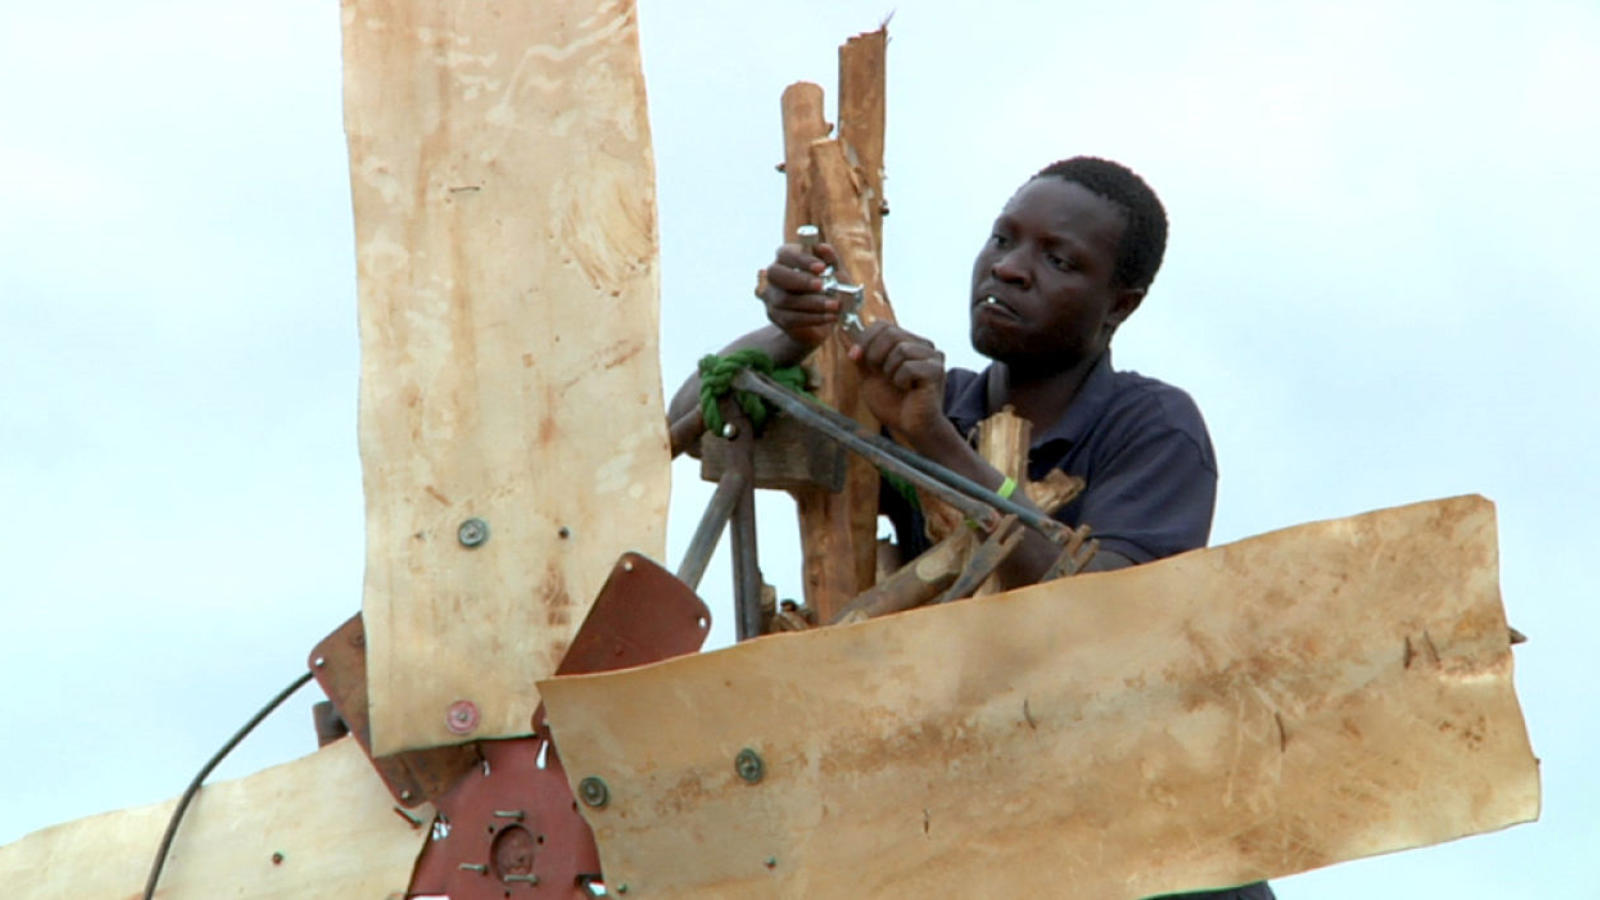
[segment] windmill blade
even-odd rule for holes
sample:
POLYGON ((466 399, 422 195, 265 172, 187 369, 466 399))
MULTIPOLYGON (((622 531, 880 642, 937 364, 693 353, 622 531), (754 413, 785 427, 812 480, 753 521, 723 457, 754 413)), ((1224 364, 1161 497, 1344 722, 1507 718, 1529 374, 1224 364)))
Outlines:
POLYGON ((1540 806, 1538 773, 1513 688, 1507 625, 1499 599, 1494 506, 1480 497, 1460 497, 1297 527, 1119 572, 1073 577, 975 601, 923 609, 857 625, 771 637, 634 671, 546 681, 540 686, 570 780, 598 778, 609 788, 609 804, 587 809, 608 881, 649 897, 959 896, 1056 896, 1068 884, 1074 897, 1119 900, 1274 877, 1353 858, 1443 841, 1534 819, 1540 806))
POLYGON ((468 0, 344 0, 345 115, 355 212, 362 353, 360 439, 367 504, 367 562, 363 609, 367 632, 373 752, 378 755, 472 740, 527 734, 538 697, 531 685, 552 672, 614 561, 624 549, 663 555, 669 464, 658 361, 657 249, 652 158, 632 2, 485 4, 468 0))
MULTIPOLYGON (((222 896, 242 898, 383 898, 405 891, 433 814, 429 806, 412 811, 415 822, 400 814, 358 745, 346 738, 305 757, 243 778, 205 786, 186 813, 169 853, 156 896, 168 900, 205 900, 222 896)), ((0 883, 34 900, 124 900, 141 895, 154 855, 175 804, 171 802, 107 813, 45 829, 0 849, 0 883)))

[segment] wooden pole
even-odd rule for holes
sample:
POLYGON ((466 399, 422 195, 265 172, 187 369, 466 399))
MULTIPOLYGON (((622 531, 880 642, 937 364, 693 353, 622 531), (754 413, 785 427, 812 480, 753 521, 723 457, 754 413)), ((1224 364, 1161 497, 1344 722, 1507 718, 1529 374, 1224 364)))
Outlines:
MULTIPOLYGON (((819 224, 824 239, 840 253, 842 268, 852 281, 870 287, 862 311, 862 320, 893 319, 881 280, 881 192, 884 137, 884 51, 887 31, 883 29, 855 37, 840 48, 839 139, 827 140, 829 129, 822 115, 822 89, 804 82, 789 86, 782 99, 788 196, 783 237, 792 241, 800 224, 819 224)), ((850 599, 871 586, 875 577, 878 474, 870 463, 851 457, 842 490, 836 493, 808 489, 796 492, 803 552, 804 597, 819 621, 830 621, 850 599)), ((858 378, 842 337, 825 342, 812 358, 820 399, 870 428, 877 427, 858 397, 858 378)))

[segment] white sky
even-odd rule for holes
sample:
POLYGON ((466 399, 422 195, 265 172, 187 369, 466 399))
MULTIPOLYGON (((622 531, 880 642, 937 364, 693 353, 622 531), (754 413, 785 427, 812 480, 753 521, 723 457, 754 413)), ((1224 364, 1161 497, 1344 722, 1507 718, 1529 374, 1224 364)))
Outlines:
MULTIPOLYGON (((1533 638, 1517 651, 1519 691, 1545 778, 1544 820, 1509 831, 1278 881, 1281 898, 1600 896, 1600 777, 1593 762, 1600 722, 1588 683, 1600 621, 1585 572, 1600 538, 1595 422, 1600 280, 1593 265, 1600 154, 1600 8, 1592 3, 1339 3, 986 3, 961 10, 907 0, 895 11, 889 60, 887 282, 901 322, 934 338, 957 364, 973 365, 962 312, 971 259, 996 208, 1029 173, 1055 158, 1087 152, 1127 161, 1161 192, 1173 225, 1168 258, 1149 300, 1118 337, 1116 362, 1186 387, 1207 415, 1223 472, 1214 543, 1315 519, 1458 493, 1482 492, 1499 503, 1504 594, 1511 621, 1533 638)), ((0 843, 56 821, 169 797, 257 706, 300 671, 308 648, 360 606, 363 529, 355 424, 357 352, 351 212, 340 114, 339 11, 331 0, 258 5, 130 0, 9 5, 0 34, 0 502, 0 680, 0 843)), ((761 320, 749 286, 780 236, 778 92, 793 79, 833 85, 835 44, 890 12, 855 4, 642 3, 642 31, 659 181, 664 369, 670 390, 701 354, 761 320)), ((313 749, 308 688, 239 750, 220 774, 240 775, 313 749)), ((764 504, 763 551, 769 578, 796 594, 794 536, 786 500, 764 504)), ((670 561, 674 564, 708 492, 678 467, 670 561)), ((706 585, 724 641, 731 617, 720 559, 706 585)))

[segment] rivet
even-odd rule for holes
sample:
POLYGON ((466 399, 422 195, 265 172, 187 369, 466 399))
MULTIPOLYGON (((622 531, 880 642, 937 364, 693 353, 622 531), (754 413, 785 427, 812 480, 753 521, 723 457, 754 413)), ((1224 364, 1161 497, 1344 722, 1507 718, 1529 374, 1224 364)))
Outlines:
POLYGON ((450 705, 447 711, 446 720, 446 726, 452 733, 461 734, 469 733, 475 729, 479 720, 479 711, 475 704, 468 700, 460 700, 450 705))
POLYGON ((320 669, 326 666, 326 658, 319 656, 313 660, 313 666, 320 669))
POLYGON ((609 789, 601 778, 594 776, 588 776, 579 781, 578 790, 580 799, 587 805, 596 809, 605 807, 609 801, 609 789))
POLYGON ((568 539, 571 535, 570 529, 566 526, 561 526, 558 530, 558 537, 562 539, 568 539))
POLYGON ((757 752, 750 748, 743 748, 737 755, 735 761, 735 769, 738 775, 749 784, 756 784, 764 778, 764 762, 757 752))
POLYGON ((283 852, 274 852, 271 856, 271 860, 274 865, 281 865, 285 858, 283 852))
POLYGON ((619 894, 624 894, 628 893, 629 889, 629 885, 627 883, 623 883, 618 885, 617 890, 619 894))
POLYGON ((401 800, 410 800, 413 796, 412 791, 408 790, 402 790, 399 795, 401 800))
POLYGON ((775 856, 769 856, 764 863, 766 867, 770 869, 775 868, 778 861, 775 856))
POLYGON ((739 430, 736 424, 728 422, 723 425, 721 432, 721 436, 726 439, 733 440, 737 438, 739 434, 739 430))
POLYGON ((489 539, 489 525, 481 518, 474 517, 465 520, 458 526, 458 540, 463 546, 471 548, 481 545, 489 539))
POLYGON ((631 573, 634 569, 634 564, 631 559, 623 561, 622 567, 623 571, 631 573))

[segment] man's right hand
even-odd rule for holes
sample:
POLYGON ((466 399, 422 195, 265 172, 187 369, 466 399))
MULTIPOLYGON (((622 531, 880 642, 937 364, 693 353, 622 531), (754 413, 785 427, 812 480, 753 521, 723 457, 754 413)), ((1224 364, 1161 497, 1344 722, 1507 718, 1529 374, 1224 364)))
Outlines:
POLYGON ((829 244, 819 242, 810 253, 799 244, 784 244, 778 248, 774 262, 765 270, 765 286, 758 295, 764 301, 769 321, 795 342, 807 348, 814 348, 823 342, 837 323, 841 301, 821 293, 822 285, 821 275, 830 265, 839 271, 837 254, 829 244))

